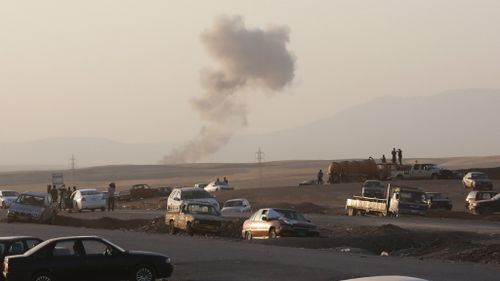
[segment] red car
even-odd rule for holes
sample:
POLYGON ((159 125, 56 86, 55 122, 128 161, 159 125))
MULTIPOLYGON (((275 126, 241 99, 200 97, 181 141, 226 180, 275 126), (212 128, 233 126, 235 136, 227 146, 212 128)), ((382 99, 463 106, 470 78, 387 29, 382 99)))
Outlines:
POLYGON ((302 214, 290 209, 283 209, 267 208, 265 209, 260 209, 244 222, 242 230, 242 235, 244 239, 250 240, 256 238, 274 238, 288 236, 306 237, 315 236, 320 236, 316 225, 307 220, 302 214))

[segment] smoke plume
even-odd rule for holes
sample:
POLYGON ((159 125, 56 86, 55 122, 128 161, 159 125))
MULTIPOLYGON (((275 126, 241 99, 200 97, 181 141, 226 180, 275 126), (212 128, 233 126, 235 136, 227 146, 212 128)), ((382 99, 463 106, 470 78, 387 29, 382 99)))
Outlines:
POLYGON ((245 25, 243 19, 238 16, 221 16, 216 19, 213 28, 202 33, 201 40, 207 51, 219 63, 219 70, 204 70, 201 74, 201 84, 205 91, 204 95, 200 98, 192 101, 194 109, 200 114, 205 123, 196 137, 183 147, 175 150, 163 159, 167 163, 190 163, 202 161, 228 143, 236 131, 247 125, 247 108, 243 100, 238 97, 239 90, 245 87, 255 87, 271 93, 281 90, 293 80, 295 67, 295 56, 286 48, 289 41, 289 29, 283 26, 266 29, 248 29, 245 25))

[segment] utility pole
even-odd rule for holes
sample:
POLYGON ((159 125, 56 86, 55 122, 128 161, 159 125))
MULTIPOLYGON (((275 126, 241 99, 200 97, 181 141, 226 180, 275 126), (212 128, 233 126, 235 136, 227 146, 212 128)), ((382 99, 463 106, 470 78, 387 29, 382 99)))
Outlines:
POLYGON ((74 155, 73 153, 71 157, 69 160, 70 160, 71 176, 71 181, 73 186, 75 186, 75 172, 76 168, 77 160, 74 155))
POLYGON ((258 164, 258 169, 259 183, 259 187, 261 188, 263 184, 262 167, 263 162, 265 158, 265 155, 261 148, 259 147, 257 152, 255 153, 255 157, 258 164))

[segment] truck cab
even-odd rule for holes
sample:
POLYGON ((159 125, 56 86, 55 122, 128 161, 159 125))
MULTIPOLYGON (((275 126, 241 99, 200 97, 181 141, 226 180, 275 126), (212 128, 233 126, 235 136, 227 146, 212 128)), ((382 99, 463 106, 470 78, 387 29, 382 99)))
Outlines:
POLYGON ((392 214, 397 216, 401 214, 425 215, 428 208, 428 204, 426 202, 426 197, 424 192, 418 188, 412 187, 400 187, 396 186, 391 188, 390 198, 389 203, 389 207, 388 211, 392 214))
POLYGON ((430 164, 426 163, 422 164, 416 163, 411 165, 400 165, 394 166, 391 172, 391 178, 400 180, 405 179, 438 179, 441 169, 435 164, 430 164))

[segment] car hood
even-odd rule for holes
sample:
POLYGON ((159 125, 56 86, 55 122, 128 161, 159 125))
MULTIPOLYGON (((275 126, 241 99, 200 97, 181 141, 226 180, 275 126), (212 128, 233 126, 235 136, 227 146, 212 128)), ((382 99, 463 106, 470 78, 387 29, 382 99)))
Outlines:
POLYGON ((219 221, 223 221, 223 219, 218 216, 205 214, 191 214, 194 219, 201 220, 208 220, 219 221))
POLYGON ((127 251, 128 255, 137 256, 145 256, 154 257, 165 258, 169 258, 166 255, 154 252, 143 251, 135 250, 129 250, 131 251, 127 251))
POLYGON ((12 203, 10 207, 8 212, 11 213, 21 213, 28 214, 32 216, 37 216, 41 214, 45 209, 45 206, 40 206, 28 205, 16 203, 12 203))
POLYGON ((288 225, 301 227, 314 228, 317 226, 313 223, 312 222, 295 220, 282 217, 283 218, 276 219, 287 224, 288 225))

